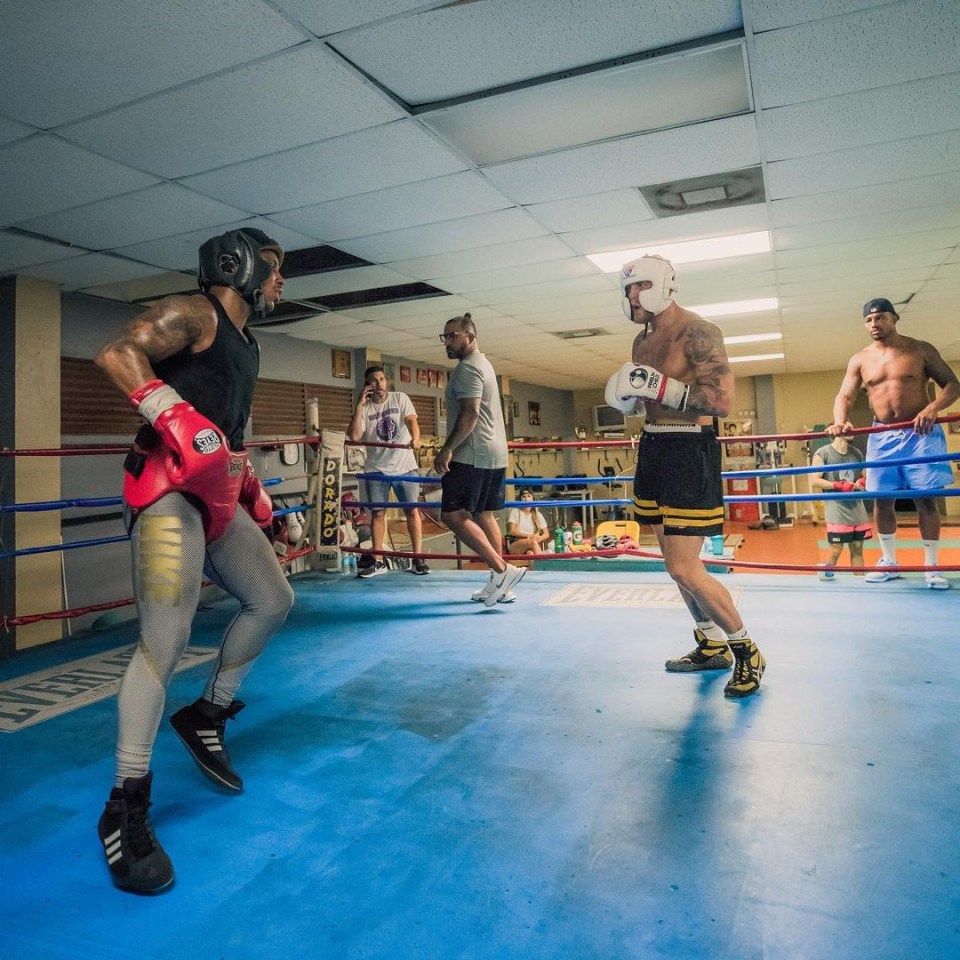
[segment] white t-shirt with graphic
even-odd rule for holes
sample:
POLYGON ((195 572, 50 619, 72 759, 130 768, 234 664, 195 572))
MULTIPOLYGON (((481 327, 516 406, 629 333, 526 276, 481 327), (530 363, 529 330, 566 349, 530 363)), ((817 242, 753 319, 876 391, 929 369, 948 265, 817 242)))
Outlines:
MULTIPOLYGON (((370 399, 362 409, 363 432, 360 439, 364 442, 377 442, 401 444, 409 444, 412 438, 406 423, 408 417, 416 414, 415 408, 407 395, 401 392, 388 392, 383 402, 379 404, 370 399)), ((367 453, 364 472, 378 472, 392 476, 417 473, 418 464, 413 449, 405 448, 366 447, 367 453)))

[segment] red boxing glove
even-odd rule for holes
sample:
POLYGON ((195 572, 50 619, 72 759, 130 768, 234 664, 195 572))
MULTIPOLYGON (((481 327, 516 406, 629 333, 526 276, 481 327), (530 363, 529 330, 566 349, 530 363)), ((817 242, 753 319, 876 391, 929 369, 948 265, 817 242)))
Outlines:
POLYGON ((238 502, 263 530, 268 537, 272 539, 274 523, 272 500, 257 477, 249 461, 245 466, 240 487, 238 502))
POLYGON ((164 445, 174 456, 167 458, 166 468, 171 480, 178 484, 191 485, 200 478, 224 475, 230 455, 223 436, 209 420, 200 414, 171 387, 160 380, 153 380, 135 390, 128 396, 140 414, 151 423, 164 445))
POLYGON ((865 477, 860 477, 855 481, 853 485, 855 490, 860 491, 865 490, 865 477))
POLYGON ((833 490, 841 492, 850 492, 854 490, 854 484, 848 480, 833 481, 833 490))

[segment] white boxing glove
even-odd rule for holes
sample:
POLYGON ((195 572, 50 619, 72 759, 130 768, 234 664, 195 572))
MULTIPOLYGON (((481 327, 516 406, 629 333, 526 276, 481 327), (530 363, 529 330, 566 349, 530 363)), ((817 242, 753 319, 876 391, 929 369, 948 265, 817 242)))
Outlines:
POLYGON ((607 405, 622 412, 626 416, 645 416, 645 404, 639 397, 635 396, 624 398, 619 397, 617 389, 620 376, 619 372, 612 374, 606 385, 604 398, 607 405))
POLYGON ((623 410, 626 402, 634 399, 655 401, 663 406, 682 411, 686 409, 689 386, 676 379, 668 377, 652 367, 627 362, 608 382, 605 394, 607 403, 623 410), (619 402, 613 403, 611 397, 619 402))

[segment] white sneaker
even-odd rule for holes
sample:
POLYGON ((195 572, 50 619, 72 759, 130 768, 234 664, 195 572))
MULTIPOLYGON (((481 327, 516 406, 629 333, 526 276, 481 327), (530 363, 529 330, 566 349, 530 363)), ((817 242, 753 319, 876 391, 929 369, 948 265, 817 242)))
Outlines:
POLYGON ((494 589, 494 573, 491 569, 487 583, 480 589, 472 593, 470 599, 475 602, 483 602, 488 594, 494 589))
POLYGON ((835 580, 835 571, 824 569, 828 565, 825 563, 819 563, 817 566, 822 569, 818 569, 818 576, 821 581, 831 581, 835 580))
POLYGON ((894 560, 889 560, 882 556, 877 563, 876 568, 870 573, 865 576, 865 582, 872 583, 880 583, 901 578, 901 574, 896 571, 890 571, 883 569, 887 567, 896 567, 898 563, 894 560))
MULTIPOLYGON (((497 600, 497 603, 504 604, 516 602, 517 596, 512 590, 504 596, 497 600)), ((481 595, 482 591, 478 590, 473 593, 470 599, 474 602, 482 602, 483 598, 481 595)))
POLYGON ((505 597, 520 581, 526 573, 527 567, 518 567, 508 563, 505 570, 501 573, 493 576, 493 590, 482 600, 486 607, 493 607, 501 597, 505 597))
POLYGON ((949 581, 941 575, 935 572, 927 572, 924 577, 926 587, 929 589, 942 590, 949 589, 950 585, 949 581))

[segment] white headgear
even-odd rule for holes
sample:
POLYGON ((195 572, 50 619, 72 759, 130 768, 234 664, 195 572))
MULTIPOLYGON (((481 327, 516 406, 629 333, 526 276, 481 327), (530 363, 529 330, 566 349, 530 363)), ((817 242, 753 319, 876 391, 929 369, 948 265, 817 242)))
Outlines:
POLYGON ((640 291, 638 299, 641 307, 654 315, 658 315, 670 305, 675 299, 678 288, 678 279, 676 269, 671 262, 657 255, 647 255, 624 264, 620 272, 620 281, 623 311, 629 320, 633 319, 631 306, 626 293, 628 285, 645 281, 651 281, 653 286, 649 289, 640 291))

